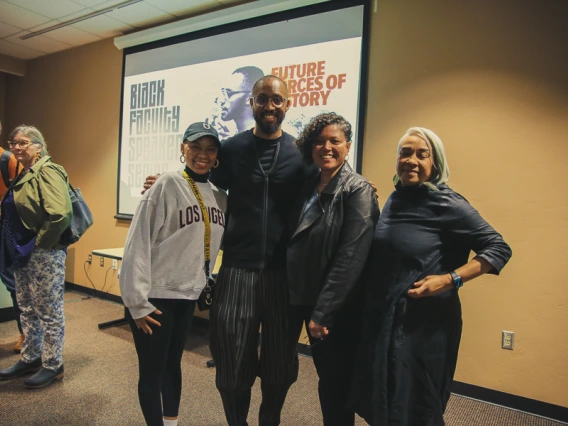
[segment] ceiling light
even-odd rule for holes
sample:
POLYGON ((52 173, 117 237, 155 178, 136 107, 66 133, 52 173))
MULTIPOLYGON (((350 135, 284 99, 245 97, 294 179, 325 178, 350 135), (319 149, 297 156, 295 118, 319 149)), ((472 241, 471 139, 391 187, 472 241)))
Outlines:
POLYGON ((24 40, 56 30, 91 18, 105 14, 114 10, 118 9, 138 3, 144 0, 129 0, 112 6, 75 18, 71 20, 60 23, 47 28, 30 33, 19 38, 22 40, 24 40))

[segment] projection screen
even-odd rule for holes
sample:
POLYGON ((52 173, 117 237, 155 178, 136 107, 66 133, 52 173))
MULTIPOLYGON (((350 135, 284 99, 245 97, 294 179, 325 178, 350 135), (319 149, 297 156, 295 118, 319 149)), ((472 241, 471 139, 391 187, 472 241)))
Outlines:
POLYGON ((243 79, 273 74, 286 81, 292 105, 282 126, 284 131, 297 136, 310 119, 321 112, 333 111, 344 116, 353 126, 354 138, 349 162, 356 170, 360 170, 362 111, 366 65, 364 61, 364 4, 345 7, 345 3, 299 9, 291 13, 281 13, 182 36, 125 50, 119 152, 119 172, 117 218, 131 218, 141 197, 145 176, 183 167, 179 159, 181 138, 186 127, 196 121, 206 121, 217 128, 222 138, 234 135, 248 124, 251 128, 252 112, 246 105, 250 94, 243 90, 243 79))

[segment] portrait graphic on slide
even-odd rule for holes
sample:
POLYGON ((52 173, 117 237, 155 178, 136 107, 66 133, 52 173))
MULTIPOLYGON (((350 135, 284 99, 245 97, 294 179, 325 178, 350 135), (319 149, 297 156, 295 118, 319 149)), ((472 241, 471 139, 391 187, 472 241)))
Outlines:
MULTIPOLYGON (((133 214, 141 197, 140 192, 146 176, 183 167, 180 161, 180 145, 183 132, 188 125, 197 121, 206 121, 217 129, 222 140, 255 126, 249 101, 254 83, 264 75, 276 75, 287 83, 291 107, 282 126, 283 130, 295 136, 299 134, 312 117, 322 112, 332 111, 342 115, 353 124, 353 134, 357 135, 356 123, 358 110, 361 46, 361 38, 357 37, 283 49, 189 65, 125 77, 122 125, 119 212, 133 214)), ((356 158, 357 141, 354 140, 351 159, 356 158)))

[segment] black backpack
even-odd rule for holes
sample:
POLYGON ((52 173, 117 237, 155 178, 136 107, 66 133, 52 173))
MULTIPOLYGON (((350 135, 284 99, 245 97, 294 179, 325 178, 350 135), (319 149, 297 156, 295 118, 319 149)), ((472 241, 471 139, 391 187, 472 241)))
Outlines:
POLYGON ((5 187, 8 188, 10 185, 11 181, 9 175, 9 168, 8 170, 11 153, 12 152, 4 150, 1 155, 0 160, 0 170, 5 187))

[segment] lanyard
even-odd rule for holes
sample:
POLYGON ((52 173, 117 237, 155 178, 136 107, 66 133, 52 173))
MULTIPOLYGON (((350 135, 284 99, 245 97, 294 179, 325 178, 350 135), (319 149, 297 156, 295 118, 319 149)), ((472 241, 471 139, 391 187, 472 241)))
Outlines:
POLYGON ((210 219, 202 197, 199 190, 197 185, 193 179, 183 170, 183 175, 186 180, 190 186, 194 194, 197 199, 201 209, 202 214, 205 227, 204 245, 205 263, 205 267, 206 283, 209 276, 210 256, 210 250, 211 232, 210 219))

